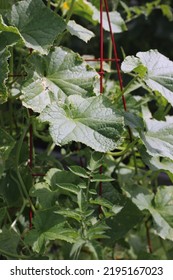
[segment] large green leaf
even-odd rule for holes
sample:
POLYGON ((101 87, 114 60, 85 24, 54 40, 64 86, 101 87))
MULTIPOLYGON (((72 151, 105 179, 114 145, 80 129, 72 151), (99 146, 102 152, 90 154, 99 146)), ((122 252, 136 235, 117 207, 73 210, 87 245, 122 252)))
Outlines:
POLYGON ((161 54, 156 50, 149 50, 151 51, 144 52, 140 52, 136 54, 136 57, 132 56, 129 56, 125 58, 124 62, 122 64, 122 70, 126 73, 134 71, 139 74, 150 89, 154 91, 157 91, 164 97, 173 105, 173 62, 171 61, 165 56, 161 54))
POLYGON ((66 96, 73 94, 77 94, 84 95, 88 93, 93 91, 94 82, 96 77, 98 77, 97 73, 85 63, 79 55, 67 49, 57 47, 46 56, 41 56, 37 54, 33 54, 29 59, 29 63, 31 64, 31 69, 26 69, 29 74, 28 80, 27 80, 22 89, 23 94, 22 98, 24 106, 31 108, 36 112, 40 112, 48 105, 55 101, 59 100, 63 101, 66 96))
POLYGON ((50 133, 52 137, 55 144, 60 145, 64 145, 72 141, 80 142, 83 143, 97 151, 104 152, 115 149, 120 143, 123 130, 123 119, 120 113, 114 109, 110 102, 107 98, 102 96, 96 97, 92 97, 85 99, 77 95, 73 95, 67 98, 67 104, 53 104, 44 110, 39 117, 41 121, 49 122, 50 126, 50 133))
POLYGON ((5 83, 8 77, 9 70, 8 65, 8 59, 10 56, 10 54, 8 50, 6 49, 2 51, 0 51, 0 104, 4 103, 5 102, 6 102, 8 95, 7 89, 5 83))
POLYGON ((25 43, 28 48, 31 48, 45 54, 49 51, 48 50, 53 43, 58 34, 62 33, 66 27, 66 25, 63 19, 48 8, 43 4, 43 1, 39 0, 24 0, 17 3, 13 5, 10 13, 8 17, 10 24, 18 28, 25 43))
POLYGON ((173 151, 172 147, 173 143, 173 128, 172 117, 166 119, 166 121, 148 120, 146 122, 147 127, 147 131, 142 133, 141 134, 142 141, 143 141, 147 149, 147 152, 151 155, 156 157, 160 156, 169 158, 169 159, 173 160, 173 151))
POLYGON ((4 22, 2 16, 0 15, 0 47, 0 51, 1 51, 7 47, 7 46, 11 46, 17 43, 21 37, 20 33, 16 27, 11 26, 7 26, 4 22))
POLYGON ((155 233, 164 239, 168 239, 173 241, 173 219, 172 215, 173 207, 173 190, 172 186, 167 187, 163 186, 164 187, 159 187, 155 196, 147 189, 143 187, 125 186, 125 191, 132 200, 133 203, 137 205, 137 207, 141 210, 148 210, 151 214, 153 218, 154 223, 155 233))

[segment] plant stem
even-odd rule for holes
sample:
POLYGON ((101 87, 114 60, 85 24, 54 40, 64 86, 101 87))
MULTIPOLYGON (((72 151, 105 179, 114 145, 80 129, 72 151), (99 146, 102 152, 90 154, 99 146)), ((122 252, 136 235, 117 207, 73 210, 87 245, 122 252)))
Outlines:
POLYGON ((50 8, 51 6, 51 0, 47 0, 47 7, 50 8))
POLYGON ((20 138, 19 141, 16 154, 16 161, 15 159, 16 167, 16 171, 17 175, 20 185, 22 191, 25 197, 27 198, 30 205, 33 211, 34 212, 35 212, 35 208, 32 203, 26 188, 21 175, 19 169, 19 159, 20 155, 23 142, 26 134, 29 128, 29 121, 26 125, 20 138))
POLYGON ((151 253, 153 253, 152 243, 151 242, 150 231, 147 220, 145 223, 146 230, 146 234, 148 247, 149 253, 153 254, 151 253))
MULTIPOLYGON (((14 58, 13 47, 11 47, 10 50, 10 54, 11 54, 9 62, 9 71, 12 76, 9 79, 9 83, 13 83, 13 78, 14 62, 14 58)), ((12 102, 11 98, 9 98, 9 111, 10 127, 10 134, 12 134, 13 122, 13 109, 12 102)), ((9 97, 11 97, 11 93, 10 95, 9 97)))
POLYGON ((76 0, 72 0, 71 3, 70 8, 67 14, 66 21, 66 23, 68 23, 73 13, 73 9, 75 1, 76 0))
POLYGON ((0 249, 0 253, 5 256, 10 256, 8 257, 16 259, 21 260, 19 259, 24 260, 28 260, 30 256, 22 256, 14 253, 8 252, 2 249, 0 249))
POLYGON ((127 153, 129 150, 133 148, 138 141, 138 139, 136 139, 128 145, 126 149, 120 152, 107 152, 108 155, 115 156, 121 156, 127 153))
POLYGON ((57 13, 63 1, 64 0, 60 0, 56 8, 55 9, 55 13, 57 13))

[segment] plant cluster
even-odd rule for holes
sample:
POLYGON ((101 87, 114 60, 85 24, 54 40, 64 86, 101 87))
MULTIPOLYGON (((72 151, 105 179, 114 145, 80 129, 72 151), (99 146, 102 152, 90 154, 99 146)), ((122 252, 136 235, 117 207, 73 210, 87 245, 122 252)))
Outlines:
MULTIPOLYGON (((80 55, 76 50, 71 48, 73 39, 88 45, 92 42, 98 42, 100 16, 98 0, 21 0, 0 1, 0 253, 2 258, 11 259, 171 259, 173 255, 173 177, 173 118, 172 114, 173 98, 173 62, 155 49, 141 51, 134 55, 126 55, 125 45, 122 51, 124 57, 121 67, 125 85, 123 89, 119 87, 117 71, 112 61, 112 42, 109 38, 109 27, 105 9, 103 13, 103 27, 107 36, 105 42, 110 62, 103 62, 104 74, 104 87, 101 95, 99 84, 99 61, 92 61, 95 54, 80 55), (162 174, 168 177, 169 186, 159 180, 162 174), (126 99, 127 109, 123 107, 122 96, 126 99)), ((155 10, 159 10, 169 21, 173 20, 172 8, 169 1, 156 0, 142 5, 129 5, 128 1, 117 1, 109 1, 111 26, 114 34, 126 32, 131 24, 142 15, 147 19, 155 10)))

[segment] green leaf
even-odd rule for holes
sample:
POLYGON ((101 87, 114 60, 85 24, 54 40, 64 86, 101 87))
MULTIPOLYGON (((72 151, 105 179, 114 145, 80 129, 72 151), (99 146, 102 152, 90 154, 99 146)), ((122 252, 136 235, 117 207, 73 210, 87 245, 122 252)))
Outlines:
POLYGON ((22 38, 20 33, 18 29, 15 27, 11 26, 7 26, 4 22, 2 17, 0 14, 0 43, 1 41, 0 47, 0 51, 4 50, 7 46, 11 46, 15 44, 22 38))
POLYGON ((54 212, 61 215, 62 215, 62 216, 74 219, 79 222, 82 220, 82 216, 80 212, 76 210, 68 209, 63 209, 65 210, 59 210, 54 212))
POLYGON ((71 228, 69 224, 65 221, 63 216, 55 213, 56 209, 57 208, 51 208, 49 209, 44 210, 40 211, 37 211, 35 217, 34 216, 33 222, 35 229, 32 230, 27 238, 28 242, 33 245, 33 250, 39 253, 40 251, 44 251, 45 245, 48 240, 63 240, 73 244, 78 237, 78 233, 75 230, 71 228))
POLYGON ((163 156, 161 157, 166 157, 172 160, 173 160, 173 151, 172 147, 173 143, 173 130, 172 117, 166 119, 166 121, 148 120, 146 120, 147 129, 147 133, 142 132, 141 134, 141 138, 147 149, 147 152, 151 155, 156 157, 163 156))
POLYGON ((148 210, 151 214, 153 218, 154 223, 155 233, 161 237, 161 238, 166 239, 173 240, 173 221, 172 217, 173 203, 173 190, 171 186, 167 187, 159 187, 155 196, 154 198, 154 194, 150 193, 149 190, 143 187, 135 187, 126 186, 124 189, 128 195, 137 206, 140 210, 148 210))
POLYGON ((103 174, 96 174, 92 175, 92 176, 90 180, 92 182, 110 182, 115 180, 115 179, 103 174))
POLYGON ((41 0, 24 0, 17 3, 13 5, 10 13, 8 17, 10 24, 18 28, 26 46, 33 49, 38 51, 43 54, 47 54, 49 49, 53 43, 56 38, 58 34, 62 33, 66 27, 66 25, 63 19, 45 6, 41 0))
POLYGON ((21 89, 23 94, 21 98, 24 106, 31 109, 36 112, 41 112, 46 106, 51 104, 56 101, 60 100, 62 102, 64 101, 65 97, 73 94, 86 95, 89 91, 89 93, 93 92, 94 83, 96 78, 98 75, 95 70, 89 67, 82 59, 79 55, 69 50, 64 48, 57 47, 49 53, 48 56, 43 56, 36 54, 31 55, 28 61, 31 66, 31 68, 25 70, 29 72, 29 76, 26 82, 21 89))
POLYGON ((171 226, 173 229, 173 215, 172 217, 173 209, 173 187, 171 186, 162 186, 160 187, 159 187, 155 197, 155 206, 157 210, 161 215, 171 226))
MULTIPOLYGON (((95 7, 89 2, 85 0, 75 0, 75 2, 73 8, 73 14, 77 15, 81 17, 81 16, 86 19, 93 23, 95 23, 95 22, 92 17, 93 17, 93 15, 95 7)), ((61 6, 62 10, 64 14, 69 10, 71 2, 71 0, 66 0, 64 4, 64 5, 61 6)))
POLYGON ((46 183, 50 186, 52 190, 56 190, 57 188, 57 183, 59 184, 63 183, 67 183, 78 184, 79 182, 79 178, 74 174, 69 171, 57 169, 58 168, 51 168, 47 173, 45 177, 44 178, 46 183))
POLYGON ((80 190, 79 186, 77 186, 73 184, 62 183, 60 184, 57 183, 57 186, 63 190, 68 192, 73 193, 77 195, 79 195, 77 194, 81 191, 80 190))
POLYGON ((106 152, 115 149, 120 143, 122 138, 121 135, 123 132, 123 119, 120 113, 114 109, 112 105, 108 99, 102 96, 85 99, 80 96, 74 95, 68 97, 66 103, 67 101, 68 106, 60 104, 53 104, 44 110, 39 117, 41 121, 45 121, 49 122, 50 126, 50 133, 56 145, 64 145, 72 141, 80 142, 83 143, 97 151, 102 152, 106 152))
POLYGON ((87 205, 86 201, 86 197, 82 189, 81 189, 78 194, 77 196, 77 200, 80 211, 82 212, 86 211, 87 205))
POLYGON ((90 171, 94 171, 99 168, 102 164, 104 157, 105 156, 101 153, 97 152, 93 151, 95 152, 91 152, 89 163, 87 167, 90 171))
POLYGON ((133 113, 129 112, 125 112, 124 115, 125 124, 131 128, 138 129, 136 130, 140 129, 144 129, 143 119, 137 115, 133 113))
POLYGON ((157 91, 164 97, 173 105, 173 62, 171 61, 165 56, 161 54, 156 50, 149 50, 151 51, 144 52, 140 52, 136 54, 136 57, 132 56, 127 56, 122 64, 122 70, 126 73, 134 71, 140 74, 141 74, 141 67, 144 67, 145 71, 144 70, 141 76, 146 84, 151 90, 156 91, 157 91))
POLYGON ((11 229, 11 230, 3 228, 5 229, 1 230, 0 231, 0 253, 1 253, 5 256, 9 256, 11 254, 17 254, 17 248, 19 241, 20 237, 18 235, 15 231, 11 229))
MULTIPOLYGON (((127 28, 125 22, 121 16, 119 12, 115 11, 111 11, 110 13, 109 11, 110 20, 113 34, 114 33, 120 33, 127 30, 127 28)), ((106 31, 110 32, 110 30, 108 22, 107 13, 105 12, 103 12, 103 27, 106 31)), ((100 22, 100 11, 95 8, 94 10, 93 19, 94 20, 100 22)))
POLYGON ((88 229, 90 230, 87 231, 87 235, 90 241, 91 240, 104 238, 108 238, 107 234, 106 236, 106 232, 109 228, 110 230, 110 227, 103 223, 99 221, 100 222, 98 222, 88 229))
POLYGON ((101 198, 97 198, 93 200, 94 199, 90 199, 89 203, 90 202, 92 204, 100 205, 105 207, 109 209, 112 209, 113 208, 113 204, 109 201, 107 199, 101 198))
POLYGON ((20 190, 20 186, 17 178, 18 178, 16 173, 14 170, 10 170, 9 168, 8 173, 7 171, 4 177, 3 175, 0 181, 0 196, 1 194, 3 198, 7 205, 11 207, 18 207, 22 206, 22 199, 20 190))
POLYGON ((171 6, 165 4, 161 4, 159 7, 161 10, 164 16, 165 16, 169 19, 168 20, 172 21, 173 19, 173 15, 171 6))
POLYGON ((70 33, 70 34, 75 36, 87 43, 91 38, 95 36, 93 32, 76 23, 74 20, 70 20, 67 25, 67 29, 70 33))
POLYGON ((7 160, 12 149, 14 148, 15 144, 15 140, 4 130, 0 128, 0 136, 1 134, 0 141, 0 159, 4 161, 7 160))
POLYGON ((76 175, 81 177, 84 178, 89 178, 89 175, 88 175, 86 170, 83 168, 79 166, 72 166, 68 167, 69 170, 76 175))
POLYGON ((133 204, 130 200, 131 199, 125 199, 123 205, 124 203, 124 205, 121 211, 114 216, 109 219, 107 223, 110 228, 110 229, 107 233, 110 238, 110 245, 112 245, 112 242, 123 238, 123 236, 127 234, 132 228, 142 220, 143 216, 141 212, 137 207, 137 206, 133 204))
POLYGON ((7 101, 8 95, 7 89, 5 83, 8 78, 9 69, 8 66, 8 58, 10 57, 10 53, 6 48, 4 51, 0 51, 0 104, 1 104, 7 101))

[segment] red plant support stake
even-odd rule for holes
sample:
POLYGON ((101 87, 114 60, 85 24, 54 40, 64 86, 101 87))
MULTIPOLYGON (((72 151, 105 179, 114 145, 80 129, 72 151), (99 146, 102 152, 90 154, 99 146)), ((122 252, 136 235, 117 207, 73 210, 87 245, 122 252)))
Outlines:
POLYGON ((30 207, 29 214, 29 228, 31 231, 32 227, 32 220, 33 216, 32 209, 30 207))
POLYGON ((103 91, 103 78, 104 72, 103 68, 104 56, 104 39, 103 22, 103 2, 104 1, 100 0, 100 72, 99 70, 100 78, 100 92, 102 95, 103 91))
MULTIPOLYGON (((100 78, 100 94, 103 94, 103 79, 104 71, 103 67, 104 57, 104 39, 103 22, 103 2, 104 1, 100 0, 100 72, 99 70, 100 78)), ((103 190, 102 181, 100 181, 99 186, 99 196, 102 196, 102 192, 103 190)), ((101 165, 99 172, 100 170, 100 174, 102 174, 102 167, 101 165)), ((101 205, 99 208, 99 215, 102 211, 101 210, 101 205)))
MULTIPOLYGON (((109 27, 110 31, 111 38, 112 42, 114 55, 115 59, 116 65, 118 76, 119 83, 120 87, 120 89, 123 93, 123 82, 120 68, 119 61, 120 61, 118 57, 116 44, 113 33, 110 19, 108 3, 107 0, 104 0, 106 11, 108 22, 109 27)), ((127 108, 126 101, 124 95, 122 95, 122 99, 125 112, 126 110, 127 112, 127 108)))

